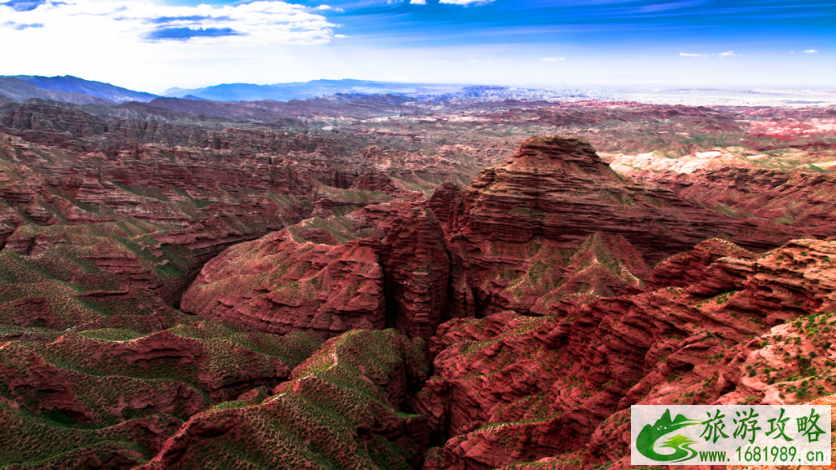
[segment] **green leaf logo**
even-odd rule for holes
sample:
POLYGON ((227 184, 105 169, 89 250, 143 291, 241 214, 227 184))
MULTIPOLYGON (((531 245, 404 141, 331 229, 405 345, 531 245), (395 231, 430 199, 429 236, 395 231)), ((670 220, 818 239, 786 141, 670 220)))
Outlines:
POLYGON ((693 457, 698 453, 689 446, 697 442, 679 434, 669 437, 664 443, 660 444, 660 448, 674 448, 674 453, 657 453, 654 449, 655 444, 664 437, 684 427, 701 424, 700 420, 690 419, 682 415, 678 415, 672 420, 670 414, 670 410, 666 410, 662 417, 652 425, 645 425, 637 437, 636 446, 640 453, 650 459, 662 462, 675 462, 687 460, 693 457))

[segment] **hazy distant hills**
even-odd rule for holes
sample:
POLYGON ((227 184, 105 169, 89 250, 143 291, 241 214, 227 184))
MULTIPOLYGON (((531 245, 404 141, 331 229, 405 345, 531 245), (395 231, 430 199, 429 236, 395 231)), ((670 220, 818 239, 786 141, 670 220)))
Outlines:
POLYGON ((243 83, 225 84, 196 89, 187 89, 173 88, 166 91, 165 96, 181 98, 187 97, 218 101, 255 101, 266 100, 281 101, 300 100, 338 94, 390 94, 413 95, 437 95, 459 92, 463 87, 459 85, 412 84, 349 79, 337 80, 329 80, 324 79, 305 82, 284 83, 269 85, 259 85, 243 83))
POLYGON ((111 102, 120 103, 133 101, 140 102, 148 102, 158 97, 149 93, 135 91, 101 82, 85 80, 77 77, 69 76, 55 77, 33 76, 20 75, 10 78, 16 78, 44 90, 66 93, 75 93, 103 99, 111 102))
POLYGON ((311 81, 262 85, 244 83, 224 84, 204 88, 192 89, 173 88, 166 91, 163 97, 148 93, 135 91, 102 82, 92 81, 70 76, 51 77, 20 75, 16 76, 0 76, 0 95, 15 101, 24 101, 32 99, 49 100, 79 105, 121 104, 131 102, 148 103, 154 106, 162 104, 169 109, 195 108, 210 109, 215 105, 194 105, 195 101, 235 103, 268 101, 283 102, 326 98, 344 102, 369 101, 391 104, 403 104, 399 99, 440 102, 499 101, 506 100, 552 100, 601 98, 584 90, 563 90, 559 91, 501 86, 482 86, 447 84, 402 83, 349 79, 335 80, 324 79, 311 81), (193 103, 174 103, 160 98, 170 99, 175 98, 193 103))
POLYGON ((511 99, 548 100, 575 98, 592 98, 586 91, 570 90, 557 91, 500 86, 478 86, 450 84, 434 84, 383 82, 351 79, 333 80, 320 79, 307 82, 284 83, 269 85, 259 85, 242 83, 224 84, 198 89, 171 88, 164 93, 168 97, 232 102, 269 100, 278 101, 302 100, 342 94, 347 95, 398 95, 420 100, 443 101, 459 101, 482 100, 493 101, 511 99))
POLYGON ((240 101, 199 100, 164 97, 158 98, 147 104, 153 107, 198 116, 218 116, 243 121, 251 121, 270 122, 282 117, 295 116, 312 116, 320 114, 333 115, 341 115, 345 117, 361 119, 383 115, 396 115, 406 111, 414 111, 416 100, 407 97, 392 95, 338 94, 332 96, 299 100, 280 101, 274 100, 240 101))
POLYGON ((497 86, 398 83, 348 79, 340 80, 320 80, 270 85, 240 84, 225 84, 199 89, 171 89, 166 92, 167 96, 160 96, 70 76, 54 77, 30 76, 0 76, 0 116, 19 105, 30 106, 46 105, 60 108, 81 110, 104 120, 115 119, 149 120, 172 123, 210 125, 227 121, 273 123, 291 116, 300 119, 314 118, 320 115, 332 115, 350 119, 357 119, 413 113, 426 107, 428 102, 454 105, 478 102, 498 102, 508 100, 549 101, 571 99, 586 99, 599 97, 582 90, 550 90, 497 86))
POLYGON ((458 104, 511 101, 566 101, 585 100, 614 101, 619 100, 675 104, 773 105, 836 104, 836 90, 814 89, 756 89, 711 89, 624 87, 588 89, 553 89, 487 85, 402 83, 351 79, 333 80, 326 79, 267 85, 243 83, 224 84, 194 89, 171 88, 161 96, 71 76, 50 77, 19 75, 15 76, 0 76, 0 106, 8 105, 8 101, 23 103, 32 100, 44 100, 71 105, 97 107, 94 114, 102 117, 155 116, 160 112, 167 117, 170 111, 200 115, 187 118, 203 121, 212 117, 270 121, 289 109, 297 111, 300 105, 295 101, 311 101, 302 107, 306 109, 321 109, 344 105, 361 116, 372 110, 394 111, 393 106, 413 106, 418 103, 458 104), (140 103, 151 107, 134 107, 140 103))
POLYGON ((13 77, 0 77, 0 95, 15 101, 23 101, 31 99, 35 99, 50 100, 80 105, 89 104, 112 104, 113 102, 109 100, 85 94, 74 92, 55 91, 42 88, 17 78, 13 77))
MULTIPOLYGON (((391 101, 394 95, 423 99, 459 94, 468 87, 460 85, 411 84, 348 79, 340 80, 324 80, 267 85, 260 85, 244 83, 224 84, 198 89, 173 88, 166 91, 165 97, 196 101, 200 100, 224 102, 276 101, 282 102, 345 95, 341 100, 356 101, 358 96, 389 96, 382 101, 391 101)), ((135 91, 101 82, 86 80, 71 76, 61 76, 51 77, 20 75, 16 76, 0 76, 0 95, 15 101, 24 101, 30 99, 50 100, 74 104, 114 104, 132 102, 149 103, 160 97, 153 94, 135 91)))

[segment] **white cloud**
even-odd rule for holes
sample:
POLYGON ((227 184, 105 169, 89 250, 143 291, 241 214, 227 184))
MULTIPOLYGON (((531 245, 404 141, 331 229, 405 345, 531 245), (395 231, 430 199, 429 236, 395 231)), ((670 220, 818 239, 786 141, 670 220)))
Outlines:
POLYGON ((814 49, 808 49, 810 50, 806 50, 803 52, 808 53, 818 53, 818 51, 814 49))
POLYGON ((334 34, 333 37, 336 38, 345 38, 349 37, 347 35, 339 34, 334 34))
POLYGON ((319 6, 314 8, 314 10, 331 10, 339 12, 344 12, 343 8, 333 7, 329 5, 321 5, 319 6))
POLYGON ((426 0, 410 0, 410 4, 422 5, 426 5, 426 0))
POLYGON ((547 62, 557 61, 557 58, 555 58, 551 57, 553 58, 543 58, 539 59, 542 61, 547 62))
POLYGON ((684 57, 708 57, 715 54, 704 54, 686 53, 683 52, 679 54, 679 56, 684 57))
POLYGON ((795 51, 791 51, 788 53, 792 54, 796 52, 795 51))
POLYGON ((12 21, 8 21, 1 24, 0 23, 0 27, 11 28, 17 30, 22 30, 30 28, 42 28, 44 24, 36 23, 31 24, 21 23, 17 23, 12 21))
POLYGON ((740 54, 736 54, 734 51, 728 51, 726 52, 720 53, 719 56, 724 57, 731 56, 735 56, 740 54))
MULTIPOLYGON (((129 0, 70 0, 66 2, 48 0, 32 10, 18 11, 7 5, 0 4, 0 17, 16 24, 43 24, 40 28, 26 30, 28 40, 41 44, 73 45, 81 51, 99 50, 103 45, 102 37, 109 44, 142 44, 179 43, 185 46, 210 45, 318 44, 330 41, 335 25, 331 24, 322 16, 311 12, 303 7, 278 1, 261 1, 233 6, 168 6, 129 0)), ((20 43, 21 39, 13 29, 5 28, 0 31, 0 44, 20 43)), ((321 5, 318 10, 331 9, 326 5, 321 5)))
MULTIPOLYGON (((487 4, 492 2, 495 0, 440 0, 441 4, 466 5, 475 4, 487 4)), ((417 1, 425 2, 425 0, 419 0, 417 1)))

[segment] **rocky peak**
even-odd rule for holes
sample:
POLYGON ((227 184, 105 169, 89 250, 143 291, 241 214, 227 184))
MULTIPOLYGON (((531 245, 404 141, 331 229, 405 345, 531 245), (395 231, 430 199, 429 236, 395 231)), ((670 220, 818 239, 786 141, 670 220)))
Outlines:
MULTIPOLYGON (((529 314, 539 298, 549 292, 551 300, 589 290, 599 292, 626 285, 636 288, 646 269, 624 270, 640 277, 624 284, 620 274, 611 279, 609 270, 569 270, 573 273, 586 273, 576 283, 568 282, 567 273, 546 269, 546 276, 541 276, 541 260, 562 259, 560 253, 574 252, 593 234, 600 232, 602 239, 619 240, 619 244, 636 248, 636 258, 653 264, 670 255, 688 250, 706 239, 717 238, 731 241, 751 250, 770 249, 791 239, 796 230, 784 224, 749 218, 736 218, 694 203, 673 191, 654 185, 623 178, 605 164, 586 140, 570 136, 552 135, 527 139, 507 161, 484 170, 456 199, 454 207, 444 224, 452 265, 462 267, 451 274, 451 317, 493 314, 506 309, 529 314)), ((432 207, 450 207, 442 200, 454 198, 453 189, 445 189, 438 194, 432 207)), ((706 266, 717 257, 706 255, 702 265, 706 266)), ((541 299, 537 308, 543 309, 552 302, 541 299)), ((597 256, 584 258, 600 260, 597 256)))
POLYGON ((557 159, 565 161, 603 163, 590 143, 585 139, 570 135, 553 134, 544 136, 536 136, 528 139, 521 144, 520 149, 510 160, 515 160, 527 157, 543 157, 557 159))
POLYGON ((421 337, 427 341, 433 336, 439 324, 443 321, 447 302, 446 293, 449 276, 450 264, 444 243, 444 232, 432 210, 413 207, 409 214, 393 221, 392 227, 383 241, 383 259, 385 275, 385 287, 387 298, 387 307, 394 320, 395 326, 410 337, 421 337))
POLYGON ((462 193, 458 186, 452 182, 445 182, 435 190, 427 205, 432 210, 439 221, 446 224, 450 218, 456 204, 462 193))
POLYGON ((350 189, 384 193, 396 197, 412 198, 421 196, 421 193, 407 190, 401 183, 395 180, 382 170, 374 166, 370 166, 366 171, 355 180, 350 189))
POLYGON ((457 229, 470 241, 478 243, 483 239, 514 243, 526 243, 538 237, 552 240, 566 247, 574 246, 595 231, 623 236, 652 263, 664 256, 689 249, 701 241, 714 236, 730 239, 748 248, 772 248, 792 238, 787 227, 771 223, 769 232, 754 233, 757 224, 745 219, 736 219, 693 204, 671 191, 652 185, 636 183, 618 175, 596 155, 594 148, 585 140, 571 136, 551 135, 527 139, 513 156, 503 163, 482 171, 474 182, 463 191, 463 203, 457 209, 457 229))

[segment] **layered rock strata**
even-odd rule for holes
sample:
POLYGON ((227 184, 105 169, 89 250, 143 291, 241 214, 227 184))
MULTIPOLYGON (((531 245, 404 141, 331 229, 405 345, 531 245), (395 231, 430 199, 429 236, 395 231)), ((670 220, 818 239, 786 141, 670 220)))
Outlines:
POLYGON ((416 384, 425 379, 428 367, 422 358, 422 347, 393 330, 380 331, 352 331, 330 340, 308 360, 294 369, 291 380, 277 387, 273 396, 259 401, 247 397, 209 410, 190 419, 163 446, 161 451, 143 469, 191 468, 210 466, 231 467, 256 464, 270 468, 327 468, 410 469, 428 440, 425 417, 401 412, 416 384))
MULTIPOLYGON (((530 313, 538 299, 565 281, 565 275, 548 268, 545 274, 551 283, 512 297, 507 292, 525 281, 539 261, 564 259, 595 231, 621 239, 638 252, 625 256, 654 263, 668 255, 687 250, 707 238, 722 237, 753 249, 772 248, 788 240, 794 231, 791 227, 771 221, 732 218, 690 202, 667 189, 623 179, 605 164, 586 141, 574 137, 555 135, 531 138, 522 144, 520 150, 504 163, 485 170, 456 199, 454 188, 445 187, 431 204, 446 208, 454 198, 458 201, 452 211, 443 210, 452 265, 460 267, 453 271, 451 278, 453 317, 480 316, 510 309, 523 313, 530 313)), ((535 276, 538 284, 543 276, 535 276)))
POLYGON ((396 328, 412 338, 419 337, 427 341, 434 335, 439 324, 446 319, 447 305, 447 288, 450 269, 450 264, 444 241, 444 233, 432 210, 415 208, 403 219, 395 219, 382 242, 385 278, 385 291, 389 313, 396 328))
MULTIPOLYGON (((437 370, 419 397, 418 410, 430 418, 431 430, 442 435, 441 449, 431 455, 425 468, 488 469, 523 461, 554 460, 556 469, 561 456, 585 454, 583 467, 609 461, 629 462, 629 406, 635 404, 705 404, 717 402, 771 403, 792 402, 792 396, 783 394, 807 383, 799 377, 819 374, 825 359, 797 361, 793 353, 813 358, 822 356, 829 345, 825 312, 832 311, 835 243, 812 240, 795 240, 780 248, 756 257, 732 246, 729 250, 745 256, 719 258, 708 267, 698 281, 686 287, 670 287, 582 304, 564 303, 554 306, 548 316, 533 318, 505 312, 481 320, 461 319, 445 323, 429 347, 437 370), (775 343, 774 353, 763 349, 775 343), (803 330, 811 332, 802 342, 803 330), (795 320, 806 315, 804 324, 795 320), (784 342, 783 337, 800 339, 784 342)), ((826 377, 816 393, 823 394, 836 388, 826 377)))
POLYGON ((376 250, 380 241, 373 239, 358 239, 354 232, 340 242, 336 236, 346 236, 328 226, 339 223, 329 219, 310 219, 304 223, 231 248, 205 265, 192 286, 183 297, 181 307, 184 311, 215 319, 230 321, 260 331, 282 334, 297 330, 311 330, 330 338, 352 329, 379 329, 385 327, 385 303, 383 298, 384 276, 376 250))
POLYGON ((828 174, 798 171, 783 171, 748 168, 725 168, 697 171, 689 175, 681 175, 670 172, 632 172, 631 176, 669 189, 681 197, 696 201, 705 206, 739 219, 755 217, 791 226, 800 234, 821 239, 836 236, 836 220, 833 194, 836 193, 836 177, 828 174))

